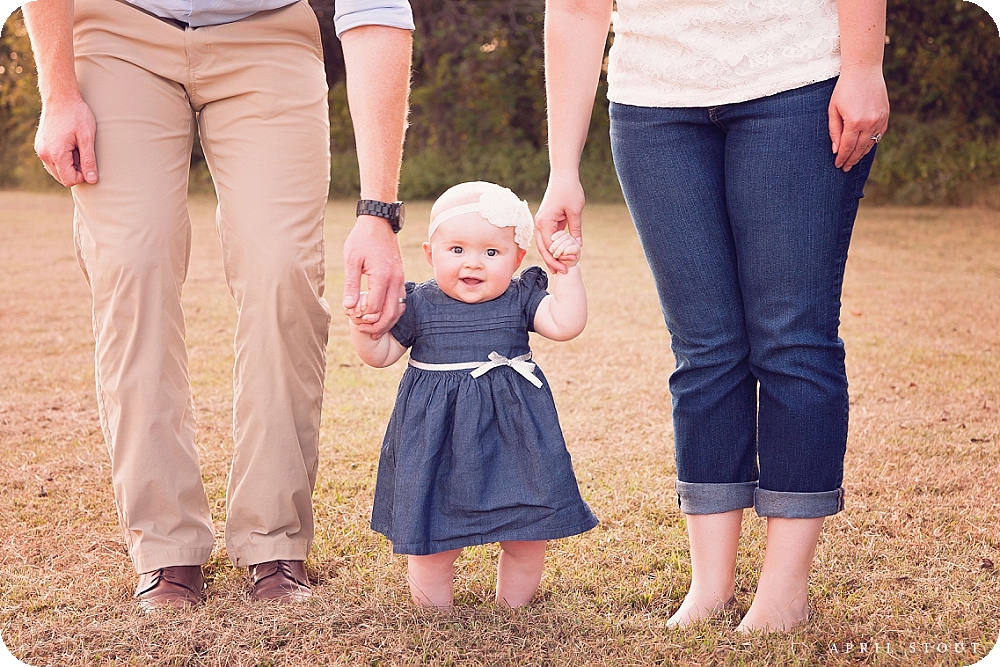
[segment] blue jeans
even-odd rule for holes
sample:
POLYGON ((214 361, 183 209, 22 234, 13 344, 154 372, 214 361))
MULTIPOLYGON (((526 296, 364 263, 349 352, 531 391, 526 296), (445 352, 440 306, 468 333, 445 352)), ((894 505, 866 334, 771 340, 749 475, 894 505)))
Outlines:
POLYGON ((838 334, 844 269, 854 220, 874 155, 874 149, 847 174, 835 168, 826 118, 835 78, 761 99, 709 108, 650 108, 611 104, 612 151, 624 194, 653 275, 677 364, 669 383, 672 398, 680 509, 687 514, 714 514, 753 506, 760 516, 811 518, 832 515, 843 508, 843 464, 848 430, 848 396, 843 343, 838 334))

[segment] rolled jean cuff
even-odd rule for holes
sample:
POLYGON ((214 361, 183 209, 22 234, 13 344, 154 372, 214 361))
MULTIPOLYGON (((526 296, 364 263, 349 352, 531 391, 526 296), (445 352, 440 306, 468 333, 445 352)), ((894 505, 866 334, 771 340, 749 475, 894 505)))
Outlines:
POLYGON ((834 515, 844 509, 844 491, 842 487, 832 491, 808 493, 788 492, 780 492, 757 488, 755 492, 753 505, 758 515, 762 517, 791 518, 816 518, 834 515))
POLYGON ((713 514, 722 513, 754 506, 754 493, 757 488, 757 481, 733 483, 698 483, 684 482, 678 479, 675 484, 680 510, 685 514, 713 514))

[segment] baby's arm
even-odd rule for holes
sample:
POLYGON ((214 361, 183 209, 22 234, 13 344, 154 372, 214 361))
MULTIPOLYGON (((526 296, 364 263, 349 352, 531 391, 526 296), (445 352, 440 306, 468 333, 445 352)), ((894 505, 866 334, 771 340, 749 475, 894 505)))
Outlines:
POLYGON ((380 337, 376 338, 367 333, 362 333, 359 329, 359 325, 366 322, 364 316, 365 294, 362 293, 357 306, 345 312, 349 318, 352 343, 359 357, 368 365, 378 368, 390 366, 403 356, 407 349, 402 345, 388 332, 380 337))
POLYGON ((536 311, 533 325, 536 332, 547 338, 558 341, 570 340, 578 335, 584 330, 587 320, 587 298, 581 270, 578 264, 581 250, 575 240, 564 230, 553 234, 550 251, 553 256, 568 267, 566 273, 558 273, 550 275, 549 290, 550 294, 541 301, 536 311))
POLYGON ((370 334, 360 332, 356 323, 352 320, 350 324, 352 343, 358 355, 366 364, 378 368, 390 366, 402 357, 406 350, 389 332, 374 340, 370 334))

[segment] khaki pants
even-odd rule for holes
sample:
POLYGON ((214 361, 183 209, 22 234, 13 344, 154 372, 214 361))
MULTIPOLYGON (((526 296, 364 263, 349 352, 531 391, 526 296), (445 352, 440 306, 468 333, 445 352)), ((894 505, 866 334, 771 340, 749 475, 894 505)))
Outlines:
POLYGON ((187 363, 181 293, 189 261, 191 233, 186 199, 189 163, 196 121, 219 198, 217 217, 226 277, 238 311, 235 345, 234 457, 227 495, 226 548, 233 562, 242 566, 275 559, 305 560, 313 535, 311 496, 317 470, 318 440, 330 312, 324 298, 323 219, 329 179, 329 135, 326 87, 318 22, 305 0, 225 25, 184 30, 114 0, 77 0, 74 36, 77 72, 84 98, 96 116, 99 184, 74 186, 76 251, 93 294, 97 390, 101 422, 111 455, 114 492, 130 555, 139 573, 167 566, 205 564, 214 546, 212 522, 194 444, 195 422, 187 363))

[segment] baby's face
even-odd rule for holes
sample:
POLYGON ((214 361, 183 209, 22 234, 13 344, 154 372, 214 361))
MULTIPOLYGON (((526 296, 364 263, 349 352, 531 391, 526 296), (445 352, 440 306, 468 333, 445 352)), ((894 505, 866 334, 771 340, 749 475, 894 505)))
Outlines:
POLYGON ((446 220, 440 224, 428 242, 423 244, 427 260, 434 269, 435 278, 442 291, 452 298, 468 303, 486 302, 501 296, 509 286, 514 272, 520 264, 526 252, 515 244, 513 227, 499 228, 484 220, 477 213, 470 213, 446 220))

